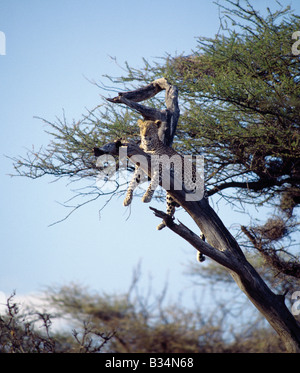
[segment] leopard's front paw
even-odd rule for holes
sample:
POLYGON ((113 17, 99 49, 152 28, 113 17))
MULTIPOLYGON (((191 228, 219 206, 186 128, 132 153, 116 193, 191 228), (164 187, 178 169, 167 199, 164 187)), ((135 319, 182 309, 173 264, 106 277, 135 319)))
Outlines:
POLYGON ((128 194, 124 200, 123 203, 124 206, 129 206, 131 204, 132 200, 132 194, 128 194))
POLYGON ((150 194, 144 194, 142 198, 142 202, 147 203, 149 203, 152 199, 152 194, 148 195, 150 194))

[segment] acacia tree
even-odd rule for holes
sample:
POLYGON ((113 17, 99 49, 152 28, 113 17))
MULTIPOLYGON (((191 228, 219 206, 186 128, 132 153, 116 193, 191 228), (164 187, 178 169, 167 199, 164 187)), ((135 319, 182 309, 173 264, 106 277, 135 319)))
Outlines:
MULTIPOLYGON (((166 57, 163 64, 150 65, 146 60, 144 69, 138 70, 127 65, 127 75, 120 78, 111 78, 114 84, 125 84, 125 91, 96 109, 89 112, 80 121, 69 124, 65 118, 53 123, 47 121, 51 128, 49 132, 53 139, 48 147, 37 152, 31 150, 25 158, 15 159, 15 168, 20 175, 35 178, 48 174, 58 177, 70 177, 74 180, 94 180, 98 170, 92 150, 96 144, 99 154, 106 153, 118 156, 120 148, 126 147, 128 156, 139 154, 146 156, 138 146, 138 132, 136 126, 132 126, 140 116, 163 121, 166 132, 162 140, 182 154, 205 154, 205 168, 207 196, 219 195, 232 202, 237 201, 258 205, 268 204, 274 207, 274 216, 261 226, 241 227, 251 246, 259 252, 279 274, 299 278, 299 266, 296 254, 286 242, 297 227, 296 207, 300 200, 299 185, 300 181, 299 160, 299 58, 291 53, 293 31, 300 29, 299 17, 290 13, 289 9, 282 9, 263 17, 247 2, 244 7, 238 2, 228 1, 234 8, 223 7, 223 34, 211 39, 199 38, 197 49, 187 56, 166 57), (162 90, 166 91, 165 100, 156 95, 162 90), (147 107, 138 103, 150 98, 150 103, 147 107), (137 84, 139 89, 128 88, 129 82, 137 84), (228 21, 234 24, 228 28, 228 21)), ((272 292, 248 261, 237 242, 224 226, 206 199, 196 202, 186 202, 182 192, 170 189, 170 194, 192 217, 207 239, 203 241, 186 227, 169 220, 164 213, 154 210, 155 214, 165 219, 168 227, 185 239, 192 245, 228 270, 241 289, 262 313, 281 337, 289 351, 298 351, 300 345, 299 326, 284 304, 284 295, 272 292)), ((76 196, 87 197, 87 201, 96 199, 105 193, 89 184, 85 192, 81 189, 76 196)), ((124 192, 126 185, 117 184, 111 195, 124 192)), ((150 169, 145 166, 144 171, 149 174, 150 169)))

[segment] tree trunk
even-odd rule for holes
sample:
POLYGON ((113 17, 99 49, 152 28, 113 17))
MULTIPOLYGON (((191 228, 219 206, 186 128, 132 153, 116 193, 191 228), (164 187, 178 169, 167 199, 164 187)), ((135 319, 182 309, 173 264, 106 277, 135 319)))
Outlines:
MULTIPOLYGON (((273 293, 253 267, 247 260, 237 242, 227 229, 204 197, 201 201, 186 201, 185 194, 183 190, 173 190, 171 180, 171 187, 168 191, 173 198, 189 213, 206 238, 205 242, 196 234, 180 223, 176 224, 164 213, 156 209, 152 209, 158 217, 163 218, 168 227, 187 241, 200 252, 214 260, 227 269, 239 287, 256 307, 264 316, 279 335, 288 352, 300 352, 300 327, 284 303, 284 296, 273 293)), ((179 116, 177 89, 163 78, 155 81, 143 88, 134 91, 122 93, 118 97, 108 100, 117 103, 123 103, 138 111, 147 119, 159 119, 163 121, 165 127, 160 139, 169 146, 173 141, 179 116), (167 110, 163 111, 146 107, 136 103, 153 96, 163 89, 166 90, 166 102, 167 110)), ((95 149, 95 155, 107 154, 119 155, 119 149, 126 149, 128 158, 134 155, 142 155, 148 159, 147 164, 139 164, 145 173, 151 176, 150 161, 149 155, 145 153, 135 144, 118 142, 107 144, 100 149, 95 149)))

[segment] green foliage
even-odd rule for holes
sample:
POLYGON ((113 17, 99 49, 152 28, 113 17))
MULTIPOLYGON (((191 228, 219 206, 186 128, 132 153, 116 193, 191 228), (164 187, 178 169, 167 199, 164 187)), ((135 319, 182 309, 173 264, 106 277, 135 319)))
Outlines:
POLYGON ((223 30, 224 34, 212 38, 199 38, 197 48, 190 56, 166 57, 164 65, 154 65, 151 70, 147 65, 141 72, 130 69, 128 76, 139 81, 145 77, 148 82, 162 75, 179 88, 182 112, 175 143, 175 147, 182 153, 205 154, 205 160, 207 185, 210 195, 235 186, 243 201, 250 201, 253 196, 268 200, 272 197, 278 197, 288 187, 295 186, 299 187, 300 173, 300 136, 299 127, 300 97, 299 74, 300 67, 299 58, 291 54, 292 41, 291 36, 294 31, 300 28, 300 17, 291 14, 288 8, 271 13, 265 18, 261 17, 248 2, 244 8, 238 3, 228 2, 235 7, 231 9, 223 8, 225 16, 233 22, 233 28, 223 30))
POLYGON ((51 140, 48 146, 44 149, 43 147, 36 151, 33 149, 27 153, 27 157, 14 158, 14 165, 17 175, 33 178, 37 178, 46 175, 58 177, 78 178, 76 179, 95 177, 96 173, 96 167, 93 147, 100 146, 113 139, 131 137, 137 136, 138 131, 130 125, 133 119, 131 114, 126 110, 117 111, 112 105, 107 104, 105 110, 100 106, 89 112, 78 121, 74 121, 69 124, 64 114, 62 119, 58 118, 53 122, 42 119, 49 129, 47 131, 51 140))

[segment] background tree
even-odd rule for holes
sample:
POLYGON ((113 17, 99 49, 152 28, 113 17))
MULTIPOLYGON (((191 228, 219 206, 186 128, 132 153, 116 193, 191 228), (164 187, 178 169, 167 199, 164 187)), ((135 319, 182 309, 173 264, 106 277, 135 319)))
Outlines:
MULTIPOLYGON (((143 85, 163 76, 179 89, 181 114, 173 146, 182 154, 205 154, 206 184, 209 196, 218 195, 232 203, 252 204, 259 208, 263 205, 272 207, 274 212, 272 217, 263 224, 240 227, 247 240, 247 246, 261 254, 265 261, 285 282, 285 292, 295 287, 294 283, 299 276, 298 252, 293 240, 298 224, 296 207, 299 203, 299 85, 299 58, 291 53, 292 33, 300 28, 299 18, 287 9, 282 9, 263 17, 254 10, 250 3, 241 4, 228 1, 234 7, 230 9, 222 6, 224 16, 221 20, 224 32, 213 39, 199 38, 196 50, 187 56, 167 56, 162 63, 150 65, 146 60, 144 69, 138 70, 127 65, 126 77, 110 78, 114 85, 124 84, 124 89, 129 89, 129 83, 143 85), (227 22, 232 22, 230 29, 227 22)), ((35 178, 48 174, 58 177, 70 177, 81 182, 85 179, 95 178, 97 170, 91 150, 95 145, 100 146, 119 137, 137 138, 137 128, 131 125, 137 120, 137 114, 106 104, 89 112, 79 121, 68 124, 66 118, 58 119, 56 123, 47 122, 51 128, 49 132, 53 139, 47 148, 29 152, 26 158, 15 159, 15 168, 19 174, 35 178)), ((80 191, 77 196, 88 198, 85 202, 96 199, 104 193, 97 188, 89 185, 85 192, 80 191)), ((151 104, 158 108, 163 107, 163 99, 155 95, 151 104)), ((112 193, 123 193, 125 185, 117 185, 112 193)))
MULTIPOLYGON (((51 305, 58 309, 58 315, 68 316, 76 330, 80 330, 84 321, 93 326, 93 330, 101 330, 103 334, 113 336, 107 342, 103 350, 107 352, 122 353, 189 353, 268 352, 285 352, 280 339, 270 330, 261 326, 258 322, 254 322, 250 327, 248 323, 241 324, 238 331, 230 329, 227 318, 228 314, 224 305, 217 303, 214 310, 210 315, 201 309, 201 305, 196 305, 194 309, 187 309, 179 302, 167 302, 167 287, 159 294, 154 294, 149 286, 148 292, 139 288, 140 272, 135 271, 132 283, 127 293, 112 296, 107 294, 96 294, 81 286, 74 284, 48 290, 48 298, 51 305)), ((76 341, 69 337, 71 345, 76 341)))
POLYGON ((258 320, 241 322, 237 330, 230 322, 227 317, 232 309, 228 309, 218 301, 212 313, 208 313, 201 309, 201 304, 195 305, 195 309, 186 309, 181 302, 167 303, 167 287, 159 294, 153 293, 150 286, 147 291, 140 289, 139 282, 141 273, 139 269, 134 272, 133 280, 129 289, 126 293, 113 295, 105 294, 98 294, 78 284, 72 284, 49 288, 46 292, 46 309, 52 308, 51 314, 42 310, 41 307, 25 307, 19 304, 14 298, 15 293, 7 299, 6 314, 0 317, 0 353, 95 353, 99 352, 122 353, 210 353, 263 352, 285 352, 278 336, 271 330, 261 325, 258 320), (65 325, 57 330, 56 320, 60 320, 60 325, 65 325))
POLYGON ((30 309, 25 309, 14 300, 15 292, 7 299, 6 308, 6 314, 0 316, 0 353, 61 353, 80 352, 91 353, 100 352, 104 346, 112 337, 113 333, 103 334, 96 329, 89 322, 85 321, 80 326, 80 333, 74 329, 72 335, 64 335, 52 333, 51 328, 53 316, 48 313, 35 310, 31 307, 30 309))

